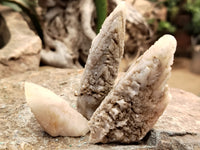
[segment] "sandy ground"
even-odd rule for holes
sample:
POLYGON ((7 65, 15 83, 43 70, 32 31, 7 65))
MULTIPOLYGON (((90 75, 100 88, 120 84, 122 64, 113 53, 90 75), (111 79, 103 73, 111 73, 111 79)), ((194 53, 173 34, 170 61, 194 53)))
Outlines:
POLYGON ((191 63, 189 59, 183 58, 176 58, 173 66, 171 78, 170 78, 168 83, 170 87, 173 87, 183 89, 183 90, 191 92, 199 96, 200 96, 200 74, 196 74, 191 72, 190 69, 191 63))

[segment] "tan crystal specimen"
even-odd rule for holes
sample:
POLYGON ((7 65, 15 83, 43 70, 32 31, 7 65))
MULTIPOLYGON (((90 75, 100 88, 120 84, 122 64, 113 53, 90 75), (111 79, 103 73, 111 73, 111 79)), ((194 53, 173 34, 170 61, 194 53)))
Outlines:
POLYGON ((90 143, 100 143, 115 142, 128 143, 138 141, 142 139, 153 126, 162 114, 168 103, 170 97, 168 91, 167 85, 166 83, 170 75, 171 66, 173 62, 173 58, 176 47, 176 41, 174 37, 170 35, 166 35, 162 37, 141 56, 136 62, 136 63, 132 65, 128 71, 121 79, 104 100, 95 112, 89 122, 89 127, 91 132, 90 137, 90 143))
POLYGON ((52 136, 84 136, 89 130, 88 126, 88 122, 80 113, 75 110, 64 100, 49 90, 38 85, 31 83, 26 82, 25 85, 25 92, 26 100, 30 107, 37 120, 41 126, 46 132, 52 136))
POLYGON ((120 4, 107 18, 104 22, 101 29, 99 34, 97 35, 93 41, 85 68, 85 70, 81 82, 77 104, 78 111, 82 114, 89 120, 93 113, 100 104, 105 97, 109 92, 113 86, 115 80, 117 76, 119 64, 124 51, 124 47, 125 25, 125 21, 124 4, 120 4))

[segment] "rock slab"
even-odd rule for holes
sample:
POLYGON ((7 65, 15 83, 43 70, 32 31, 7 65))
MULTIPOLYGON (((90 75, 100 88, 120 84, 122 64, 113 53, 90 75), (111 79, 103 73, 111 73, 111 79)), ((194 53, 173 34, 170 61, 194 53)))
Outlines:
POLYGON ((140 149, 147 150, 159 149, 163 150, 167 149, 194 150, 192 149, 199 150, 200 148, 200 98, 188 92, 178 89, 169 89, 172 95, 172 99, 162 117, 158 121, 154 127, 141 142, 136 143, 132 143, 128 145, 121 145, 116 143, 110 144, 105 144, 97 145, 88 143, 88 136, 78 138, 62 137, 53 138, 47 134, 43 132, 42 128, 39 125, 32 113, 25 100, 24 93, 24 80, 38 84, 51 90, 69 102, 72 107, 76 108, 77 91, 80 84, 80 80, 83 70, 52 69, 47 69, 40 71, 32 71, 6 78, 0 80, 0 149, 17 149, 21 150, 34 149, 93 149, 101 150, 108 149, 122 150, 129 149, 136 150, 140 149))
POLYGON ((0 12, 5 20, 5 21, 10 33, 10 39, 8 43, 3 47, 0 50, 0 78, 6 77, 17 74, 18 73, 22 73, 29 70, 37 70, 39 67, 40 59, 41 41, 37 35, 30 29, 25 21, 21 15, 7 8, 1 6, 0 8, 0 12))

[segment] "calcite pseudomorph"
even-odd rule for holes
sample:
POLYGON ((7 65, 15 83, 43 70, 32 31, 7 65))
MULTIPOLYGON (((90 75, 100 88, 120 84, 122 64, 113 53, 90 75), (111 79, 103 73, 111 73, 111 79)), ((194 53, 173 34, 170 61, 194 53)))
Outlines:
POLYGON ((26 100, 37 120, 41 126, 46 132, 52 136, 84 136, 89 130, 88 126, 88 122, 80 113, 75 110, 64 100, 49 90, 33 83, 25 82, 25 94, 26 100))
POLYGON ((89 120, 93 113, 100 104, 105 97, 109 92, 113 86, 115 80, 117 76, 119 64, 124 52, 124 47, 125 25, 125 14, 124 5, 123 3, 117 7, 106 19, 103 24, 99 34, 95 38, 92 43, 92 44, 88 58, 83 76, 81 81, 81 85, 79 91, 79 95, 78 99, 77 104, 78 111, 82 114, 89 120))
POLYGON ((127 72, 120 80, 110 92, 98 108, 94 113, 89 123, 89 128, 91 132, 90 137, 90 143, 100 143, 117 142, 126 143, 135 142, 141 140, 153 126, 162 114, 166 107, 170 98, 168 91, 167 81, 170 75, 171 67, 173 62, 173 58, 176 47, 176 41, 174 37, 170 35, 164 35, 139 58, 130 68, 127 72))

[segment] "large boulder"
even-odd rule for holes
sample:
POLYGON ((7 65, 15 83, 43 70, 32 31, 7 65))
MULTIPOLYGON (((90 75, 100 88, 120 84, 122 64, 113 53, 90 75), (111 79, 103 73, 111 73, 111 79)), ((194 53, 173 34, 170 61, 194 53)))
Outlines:
POLYGON ((65 137, 60 137, 54 138, 45 133, 39 125, 27 104, 24 95, 24 80, 38 84, 51 90, 69 102, 72 107, 76 108, 77 91, 80 84, 80 80, 83 70, 57 69, 45 69, 40 71, 32 71, 6 78, 0 80, 0 145, 0 149, 25 149, 23 150, 32 149, 95 149, 99 150, 108 149, 115 149, 117 150, 134 149, 132 150, 141 149, 145 150, 150 149, 176 149, 185 150, 200 149, 200 98, 188 92, 178 89, 170 89, 172 99, 164 113, 153 128, 141 142, 127 145, 121 145, 116 143, 110 144, 105 144, 97 145, 88 143, 88 135, 79 138, 65 137))
MULTIPOLYGON (((40 59, 41 41, 39 37, 30 29, 26 22, 20 14, 9 9, 1 6, 0 8, 0 12, 5 21, 8 31, 9 29, 10 38, 8 42, 4 47, 0 48, 0 78, 7 77, 15 74, 24 72, 30 70, 37 70, 39 66, 40 59)), ((5 32, 7 32, 6 29, 5 32)))

